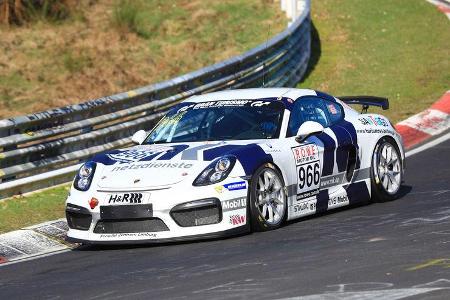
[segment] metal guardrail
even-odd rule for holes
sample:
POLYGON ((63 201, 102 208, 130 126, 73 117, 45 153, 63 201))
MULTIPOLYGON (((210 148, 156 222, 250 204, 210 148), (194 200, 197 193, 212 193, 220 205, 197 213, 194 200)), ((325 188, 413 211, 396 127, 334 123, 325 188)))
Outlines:
POLYGON ((109 149, 126 146, 131 143, 130 136, 139 129, 150 130, 169 107, 192 95, 232 88, 295 86, 306 70, 310 55, 310 0, 304 0, 303 9, 295 20, 286 30, 264 43, 243 54, 170 80, 129 91, 77 104, 49 110, 29 115, 0 120, 0 199, 10 196, 57 184, 71 180, 81 162, 91 156, 109 149))

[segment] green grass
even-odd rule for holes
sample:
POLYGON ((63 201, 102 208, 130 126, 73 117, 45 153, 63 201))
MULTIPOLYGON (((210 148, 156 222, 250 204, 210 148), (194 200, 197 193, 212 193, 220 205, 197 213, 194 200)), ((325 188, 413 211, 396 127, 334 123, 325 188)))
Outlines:
POLYGON ((315 88, 336 95, 356 95, 361 94, 387 96, 390 100, 391 108, 385 113, 394 123, 425 109, 442 95, 450 86, 450 43, 450 22, 436 7, 422 0, 385 0, 373 1, 351 0, 323 0, 312 1, 313 23, 317 29, 320 41, 321 55, 310 75, 298 86, 315 88))
POLYGON ((28 22, 20 26, 7 26, 0 24, 0 119, 77 103, 91 99, 126 91, 188 73, 239 54, 265 41, 269 34, 273 36, 286 28, 287 20, 278 3, 271 0, 130 0, 101 0, 89 1, 67 0, 46 0, 35 13, 37 22, 28 22), (60 21, 54 22, 47 20, 57 3, 65 4, 70 8, 70 15, 60 21))
POLYGON ((11 231, 39 223, 64 217, 64 205, 69 189, 69 185, 65 185, 43 191, 34 193, 24 197, 10 198, 0 202, 0 233, 11 231))

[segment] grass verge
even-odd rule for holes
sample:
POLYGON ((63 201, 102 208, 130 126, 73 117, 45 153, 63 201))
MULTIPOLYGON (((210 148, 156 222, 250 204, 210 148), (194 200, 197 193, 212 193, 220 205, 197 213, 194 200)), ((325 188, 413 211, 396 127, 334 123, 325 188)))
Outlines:
MULTIPOLYGON (((320 41, 316 40, 313 46, 315 52, 309 76, 298 86, 315 88, 336 95, 356 95, 360 94, 386 96, 390 99, 390 109, 381 113, 386 115, 395 123, 427 108, 443 94, 450 86, 450 50, 449 46, 450 34, 450 21, 436 7, 422 0, 387 0, 371 1, 349 0, 322 0, 312 2, 312 19, 320 41)), ((379 113, 380 110, 370 109, 379 113)))
POLYGON ((64 206, 65 200, 68 194, 70 185, 64 185, 38 192, 33 193, 26 196, 10 198, 0 202, 0 233, 8 232, 14 230, 39 223, 64 217, 64 206))
POLYGON ((0 25, 0 118, 6 118, 79 102, 128 90, 171 78, 237 55, 267 40, 269 27, 271 36, 285 29, 287 20, 278 3, 272 0, 223 0, 219 1, 191 0, 97 0, 93 1, 79 1, 75 14, 61 22, 50 22, 40 17, 34 22, 16 26, 0 25))

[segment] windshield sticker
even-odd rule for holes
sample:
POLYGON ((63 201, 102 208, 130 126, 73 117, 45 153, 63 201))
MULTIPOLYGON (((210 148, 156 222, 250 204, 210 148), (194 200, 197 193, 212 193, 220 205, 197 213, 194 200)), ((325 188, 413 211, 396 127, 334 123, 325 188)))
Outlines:
POLYGON ((161 121, 159 126, 164 125, 174 125, 178 123, 183 117, 186 113, 188 111, 178 111, 177 113, 172 116, 167 116, 163 119, 161 121))
POLYGON ((256 100, 258 101, 250 100, 220 100, 218 101, 212 101, 196 103, 189 105, 183 106, 177 111, 178 113, 186 111, 190 109, 200 109, 211 108, 232 107, 242 107, 246 106, 257 107, 269 106, 276 103, 272 101, 266 101, 256 100))

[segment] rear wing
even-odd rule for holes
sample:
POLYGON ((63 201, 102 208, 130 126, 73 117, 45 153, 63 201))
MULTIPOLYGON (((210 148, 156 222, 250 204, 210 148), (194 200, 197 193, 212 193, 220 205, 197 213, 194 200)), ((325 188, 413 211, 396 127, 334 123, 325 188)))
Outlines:
POLYGON ((358 104, 363 106, 363 112, 366 112, 370 105, 371 106, 376 106, 380 107, 384 110, 390 109, 389 108, 389 102, 387 98, 372 96, 344 96, 340 97, 336 97, 340 100, 347 104, 358 104))

